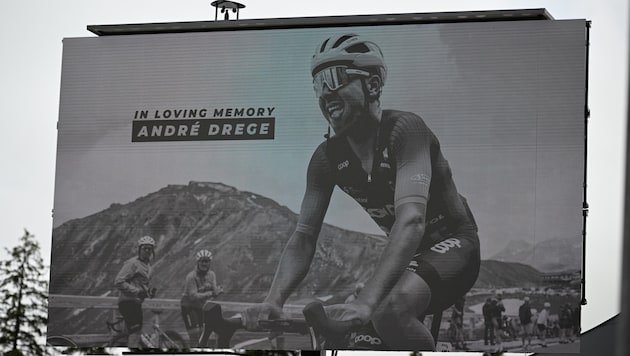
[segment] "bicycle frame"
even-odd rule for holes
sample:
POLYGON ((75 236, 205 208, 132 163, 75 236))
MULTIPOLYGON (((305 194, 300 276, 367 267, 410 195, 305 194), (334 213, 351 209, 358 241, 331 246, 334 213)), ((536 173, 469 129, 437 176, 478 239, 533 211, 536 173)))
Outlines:
MULTIPOLYGON (((151 332, 145 333, 141 333, 140 337, 140 341, 143 348, 156 349, 164 348, 171 349, 182 349, 186 347, 182 337, 177 332, 169 330, 163 331, 160 326, 159 317, 160 311, 153 310, 154 315, 152 323, 151 332)), ((123 346, 121 345, 117 345, 122 339, 126 345, 126 340, 129 335, 128 331, 125 326, 123 318, 119 317, 113 322, 106 322, 111 334, 111 338, 107 346, 123 346), (123 325, 119 328, 115 327, 120 324, 123 325)))

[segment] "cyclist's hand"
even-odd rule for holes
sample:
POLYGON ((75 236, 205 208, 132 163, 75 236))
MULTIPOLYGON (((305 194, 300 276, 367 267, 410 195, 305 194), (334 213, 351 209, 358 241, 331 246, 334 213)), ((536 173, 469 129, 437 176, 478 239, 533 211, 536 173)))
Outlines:
POLYGON ((157 289, 155 288, 150 288, 148 292, 148 297, 150 298, 154 298, 157 293, 157 289))
POLYGON ((137 292, 137 297, 141 299, 142 300, 146 299, 148 296, 148 294, 146 290, 142 289, 137 292))
POLYGON ((368 306, 355 301, 347 304, 338 304, 324 307, 328 318, 336 320, 343 321, 351 320, 358 326, 364 325, 368 323, 372 314, 372 310, 368 306))
POLYGON ((268 320, 285 318, 281 307, 267 303, 259 303, 261 304, 256 304, 246 309, 242 314, 242 318, 243 326, 248 330, 252 331, 261 330, 258 324, 259 320, 268 320))

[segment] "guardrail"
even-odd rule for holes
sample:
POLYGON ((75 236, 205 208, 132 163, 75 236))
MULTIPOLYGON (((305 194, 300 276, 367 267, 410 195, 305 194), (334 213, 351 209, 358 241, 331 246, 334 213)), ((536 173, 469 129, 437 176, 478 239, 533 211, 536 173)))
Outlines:
MULTIPOLYGON (((70 295, 50 294, 48 301, 48 308, 92 309, 117 309, 118 297, 112 297, 70 295)), ((168 299, 154 298, 152 299, 146 299, 143 304, 143 309, 152 310, 180 310, 180 299, 168 299)), ((248 307, 256 303, 233 302, 227 301, 212 301, 221 305, 224 312, 241 312, 248 307)), ((288 317, 298 317, 302 316, 303 305, 294 305, 288 304, 284 306, 284 310, 288 317)))
MULTIPOLYGON (((48 300, 48 308, 87 309, 105 309, 116 310, 118 307, 118 297, 100 296, 66 295, 54 294, 50 294, 48 300)), ((110 334, 74 334, 72 335, 61 335, 70 339, 79 346, 91 346, 103 344, 109 340, 110 334)), ((155 298, 153 299, 146 299, 143 304, 143 310, 180 310, 180 299, 173 299, 155 298)), ((241 312, 249 306, 254 305, 254 303, 235 302, 223 301, 212 301, 221 305, 224 312, 231 313, 236 313, 241 312)), ((287 304, 284 309, 286 315, 290 318, 298 318, 302 317, 302 313, 303 305, 295 305, 287 304)), ((185 332, 181 334, 186 337, 185 332)))

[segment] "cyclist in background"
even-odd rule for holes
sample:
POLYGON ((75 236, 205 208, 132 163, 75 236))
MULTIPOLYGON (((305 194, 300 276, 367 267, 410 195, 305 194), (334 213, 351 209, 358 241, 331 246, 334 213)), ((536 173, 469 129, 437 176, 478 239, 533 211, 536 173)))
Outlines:
POLYGON ((118 308, 120 313, 123 317, 129 334, 128 339, 128 348, 140 348, 141 344, 140 340, 143 322, 142 305, 143 301, 148 297, 152 298, 155 294, 155 289, 149 286, 152 270, 150 263, 155 255, 155 240, 149 236, 142 236, 137 243, 137 256, 133 257, 125 262, 115 279, 115 285, 120 292, 118 303, 118 308))
POLYGON ((455 303, 452 308, 451 320, 453 324, 455 333, 454 338, 454 347, 459 350, 466 350, 468 349, 465 342, 464 337, 463 323, 464 313, 465 296, 461 296, 455 303))
POLYGON ((532 320, 532 315, 530 302, 530 298, 526 296, 523 303, 519 308, 519 317, 521 328, 522 343, 523 351, 529 351, 531 344, 531 338, 533 325, 532 320))
POLYGON ((213 256, 211 251, 203 249, 196 253, 196 265, 195 269, 186 275, 183 295, 181 299, 181 312, 190 340, 191 347, 197 347, 202 330, 203 324, 203 307, 204 303, 222 292, 222 289, 217 285, 215 273, 210 268, 213 256))
POLYGON ((477 279, 480 263, 477 226, 465 200, 457 191, 449 164, 443 155, 439 141, 420 116, 410 112, 381 109, 380 99, 387 73, 383 54, 378 45, 355 34, 345 34, 328 38, 316 47, 311 63, 314 88, 322 114, 334 132, 315 151, 308 166, 306 187, 296 228, 285 248, 267 297, 262 304, 248 308, 244 314, 246 328, 255 330, 259 319, 281 317, 283 304, 307 274, 315 253, 318 238, 335 185, 356 201, 388 236, 389 241, 371 278, 353 302, 326 307, 326 313, 333 320, 349 321, 358 326, 366 326, 371 322, 385 344, 394 349, 417 350, 434 350, 435 342, 428 328, 422 322, 425 315, 445 310, 469 290, 477 279))
POLYGON ((498 294, 493 297, 491 301, 493 308, 494 313, 492 317, 492 321, 494 332, 495 341, 497 346, 495 352, 503 352, 503 347, 502 342, 505 325, 503 321, 503 312, 505 312, 505 308, 502 301, 501 294, 498 294))
POLYGON ((536 325, 540 334, 541 342, 541 347, 547 347, 547 342, 546 340, 549 321, 549 310, 552 304, 545 302, 542 310, 538 314, 536 325))

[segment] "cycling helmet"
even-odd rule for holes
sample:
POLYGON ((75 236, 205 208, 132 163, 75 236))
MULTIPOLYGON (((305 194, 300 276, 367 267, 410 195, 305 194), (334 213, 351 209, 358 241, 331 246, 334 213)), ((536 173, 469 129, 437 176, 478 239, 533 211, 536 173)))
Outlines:
POLYGON ((198 261, 202 259, 207 259, 212 260, 213 256, 212 252, 208 250, 204 249, 199 251, 198 251, 196 255, 196 260, 198 261))
POLYGON ((382 83, 385 84, 386 74, 386 67, 383 54, 378 45, 355 34, 343 34, 330 37, 324 40, 316 49, 311 62, 311 73, 314 77, 320 70, 332 65, 345 65, 351 68, 371 70, 377 70, 376 74, 380 75, 382 83))
POLYGON ((150 245, 155 247, 156 244, 154 239, 152 237, 148 236, 142 236, 138 241, 137 245, 139 246, 146 245, 150 245))

